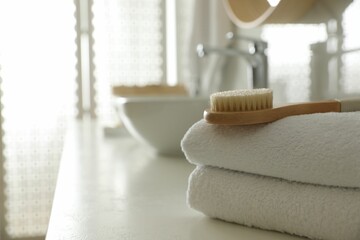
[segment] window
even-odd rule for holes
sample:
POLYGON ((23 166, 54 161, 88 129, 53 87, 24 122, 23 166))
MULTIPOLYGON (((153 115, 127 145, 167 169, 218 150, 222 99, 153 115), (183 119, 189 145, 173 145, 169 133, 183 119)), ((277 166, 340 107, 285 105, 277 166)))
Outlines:
POLYGON ((3 110, 4 151, 5 158, 0 162, 0 166, 5 172, 0 171, 0 177, 3 177, 4 189, 0 188, 1 193, 0 204, 5 211, 0 211, 0 236, 5 238, 4 229, 10 239, 45 235, 49 219, 59 163, 61 156, 65 132, 69 121, 82 113, 96 113, 103 122, 113 121, 115 117, 111 107, 111 86, 115 84, 134 85, 157 84, 165 82, 165 0, 132 1, 128 0, 76 0, 72 1, 54 0, 0 0, 0 70, 3 110))
MULTIPOLYGON (((360 76, 359 68, 355 66, 360 60, 360 35, 356 24, 360 21, 358 13, 360 9, 360 1, 353 1, 351 5, 344 11, 342 25, 343 35, 342 51, 346 51, 350 50, 350 53, 343 54, 337 58, 333 56, 328 66, 324 66, 323 72, 318 68, 310 70, 310 66, 312 53, 310 49, 310 45, 318 42, 325 42, 328 36, 326 24, 306 25, 296 24, 274 25, 270 25, 263 27, 263 38, 269 42, 269 77, 270 85, 275 91, 274 100, 278 102, 298 102, 311 100, 312 96, 320 94, 320 97, 324 99, 340 97, 358 94, 360 90, 360 86, 359 82, 360 76), (316 71, 317 77, 311 80, 311 70, 316 71), (319 85, 314 90, 314 82, 319 85)), ((320 64, 325 64, 325 57, 320 57, 320 64)), ((325 49, 324 54, 327 54, 325 49)))
POLYGON ((0 0, 0 71, 3 109, 2 114, 3 118, 2 127, 5 134, 3 138, 5 160, 0 167, 5 168, 5 188, 0 190, 5 192, 5 203, 6 215, 1 218, 10 238, 18 238, 44 235, 47 228, 55 186, 59 161, 63 145, 65 130, 69 116, 74 116, 75 110, 76 47, 75 42, 75 7, 72 1, 46 0, 0 0))

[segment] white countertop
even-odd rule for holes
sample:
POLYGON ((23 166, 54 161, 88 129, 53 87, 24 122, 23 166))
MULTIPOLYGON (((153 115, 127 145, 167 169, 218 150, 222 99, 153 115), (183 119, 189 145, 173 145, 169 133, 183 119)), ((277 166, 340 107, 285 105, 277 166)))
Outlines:
POLYGON ((154 155, 148 148, 141 145, 127 135, 114 138, 107 138, 103 136, 96 123, 84 122, 78 122, 69 134, 65 146, 61 163, 47 236, 46 240, 65 239, 75 239, 88 240, 93 239, 110 240, 114 239, 135 240, 177 240, 198 239, 217 240, 221 239, 254 240, 293 240, 301 238, 279 233, 250 228, 239 225, 208 218, 201 213, 189 208, 186 204, 186 193, 188 177, 194 167, 183 158, 167 158, 154 155))

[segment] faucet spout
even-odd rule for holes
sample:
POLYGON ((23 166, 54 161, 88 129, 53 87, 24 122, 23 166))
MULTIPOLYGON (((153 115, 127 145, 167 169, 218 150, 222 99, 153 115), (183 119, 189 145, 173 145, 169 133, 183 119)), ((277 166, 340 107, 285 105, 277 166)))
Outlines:
POLYGON ((196 52, 199 59, 200 59, 212 54, 229 57, 243 57, 247 61, 251 68, 252 82, 252 88, 268 88, 268 60, 266 52, 267 50, 267 43, 263 41, 255 39, 237 36, 232 33, 226 33, 226 38, 233 42, 239 40, 247 41, 250 43, 250 47, 246 50, 244 50, 234 47, 234 44, 229 44, 225 47, 219 47, 209 46, 202 44, 198 44, 196 48, 196 52))
POLYGON ((199 58, 202 58, 210 54, 216 54, 224 56, 233 56, 231 57, 237 56, 241 56, 245 58, 250 64, 255 65, 255 60, 249 52, 238 49, 230 48, 232 47, 227 47, 223 48, 206 46, 202 44, 198 44, 196 48, 197 54, 199 58))

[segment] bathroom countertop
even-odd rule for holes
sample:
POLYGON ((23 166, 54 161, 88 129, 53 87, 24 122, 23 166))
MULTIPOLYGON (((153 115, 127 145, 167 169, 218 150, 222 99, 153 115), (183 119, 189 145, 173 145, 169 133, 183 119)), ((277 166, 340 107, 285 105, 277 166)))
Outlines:
POLYGON ((239 225, 208 218, 201 213, 187 207, 186 202, 186 192, 188 177, 194 167, 187 162, 184 157, 165 157, 157 156, 146 147, 139 144, 124 132, 121 136, 113 137, 104 137, 101 130, 95 122, 77 122, 71 129, 67 137, 61 162, 50 221, 46 239, 51 240, 59 239, 104 240, 120 239, 129 240, 182 240, 199 239, 216 240, 220 239, 255 240, 300 240, 301 238, 279 233, 250 228, 239 225))

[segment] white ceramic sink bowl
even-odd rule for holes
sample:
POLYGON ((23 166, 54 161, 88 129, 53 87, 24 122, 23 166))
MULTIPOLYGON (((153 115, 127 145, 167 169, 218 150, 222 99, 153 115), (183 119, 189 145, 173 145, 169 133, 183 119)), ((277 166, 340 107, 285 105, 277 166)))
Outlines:
POLYGON ((194 98, 183 96, 149 96, 147 97, 120 97, 116 98, 115 104, 119 115, 123 123, 132 136, 141 142, 150 146, 158 153, 164 155, 178 155, 182 154, 180 144, 181 140, 188 129, 196 122, 202 118, 204 109, 208 107, 208 98, 194 98))

